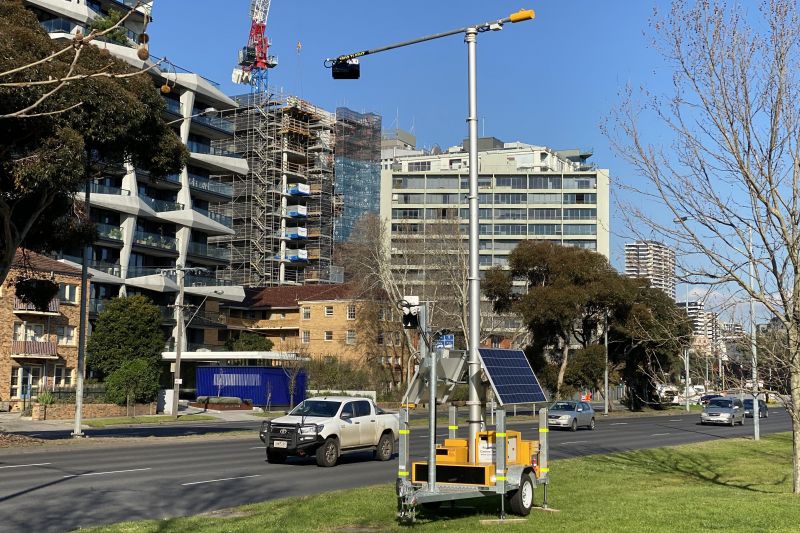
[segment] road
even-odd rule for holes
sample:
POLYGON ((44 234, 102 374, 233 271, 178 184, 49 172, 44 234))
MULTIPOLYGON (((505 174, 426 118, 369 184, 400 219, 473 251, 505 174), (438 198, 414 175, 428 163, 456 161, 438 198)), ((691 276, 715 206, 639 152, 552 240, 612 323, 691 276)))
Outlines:
MULTIPOLYGON (((60 532, 89 526, 126 520, 190 515, 247 503, 392 482, 395 478, 397 460, 383 463, 371 460, 371 452, 348 455, 334 468, 320 468, 311 460, 290 459, 286 465, 265 464, 263 447, 254 430, 253 439, 232 436, 189 440, 171 439, 163 444, 117 445, 72 448, 65 446, 54 450, 26 453, 0 453, 0 523, 5 533, 21 531, 60 532)), ((752 419, 742 428, 699 426, 697 414, 688 415, 599 419, 595 431, 550 431, 550 452, 553 459, 752 435, 752 419)), ((92 434, 202 433, 211 430, 211 423, 178 428, 102 430, 92 434)), ((787 413, 774 409, 761 425, 763 434, 789 430, 790 424, 787 413)), ((412 433, 412 455, 422 458, 427 448, 427 429, 413 428, 412 433)), ((528 422, 509 426, 523 432, 524 438, 539 438, 535 424, 528 422)), ((222 429, 258 426, 238 423, 222 429)))

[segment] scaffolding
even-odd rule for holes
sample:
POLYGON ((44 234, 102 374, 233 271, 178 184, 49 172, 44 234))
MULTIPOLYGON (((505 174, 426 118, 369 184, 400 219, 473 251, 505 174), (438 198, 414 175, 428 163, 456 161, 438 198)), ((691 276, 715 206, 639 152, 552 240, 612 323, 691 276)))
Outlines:
POLYGON ((331 264, 335 208, 334 185, 335 116, 297 97, 267 92, 234 97, 240 107, 228 112, 235 126, 233 140, 226 145, 227 149, 243 156, 249 164, 249 174, 235 178, 230 209, 235 235, 217 238, 231 245, 231 263, 223 278, 245 286, 264 287, 288 284, 327 283, 332 281, 331 264))

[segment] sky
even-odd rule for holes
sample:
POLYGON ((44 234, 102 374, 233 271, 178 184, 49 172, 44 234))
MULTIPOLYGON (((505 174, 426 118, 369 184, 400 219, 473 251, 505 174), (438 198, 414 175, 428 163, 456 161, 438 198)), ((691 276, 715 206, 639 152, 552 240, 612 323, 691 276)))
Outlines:
MULTIPOLYGON (((384 130, 398 127, 415 132, 419 146, 431 148, 435 143, 444 148, 458 144, 467 136, 467 53, 463 38, 459 35, 362 58, 361 80, 332 80, 323 59, 505 17, 521 8, 535 9, 536 19, 506 26, 502 31, 478 35, 478 95, 479 133, 509 142, 518 141, 560 149, 579 148, 595 152, 591 160, 612 173, 611 229, 612 233, 611 263, 620 270, 624 265, 622 250, 625 240, 632 240, 615 203, 626 194, 614 182, 636 183, 636 173, 614 154, 600 126, 620 100, 619 94, 627 85, 667 91, 661 59, 649 45, 654 2, 647 0, 543 0, 527 3, 516 0, 406 0, 397 3, 384 0, 272 0, 267 32, 280 65, 271 71, 269 83, 331 111, 339 106, 382 114, 384 130)), ((219 83, 222 91, 228 94, 246 93, 250 88, 229 81, 240 48, 246 44, 249 32, 249 0, 155 0, 151 28, 151 53, 219 83)))

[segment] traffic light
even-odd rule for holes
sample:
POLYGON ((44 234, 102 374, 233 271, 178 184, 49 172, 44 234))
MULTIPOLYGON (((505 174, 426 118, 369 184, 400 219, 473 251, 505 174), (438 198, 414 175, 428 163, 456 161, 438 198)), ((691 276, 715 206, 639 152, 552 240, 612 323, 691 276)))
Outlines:
POLYGON ((333 79, 360 79, 360 64, 358 59, 351 59, 349 60, 335 60, 331 66, 333 79))
POLYGON ((402 321, 404 329, 418 329, 419 325, 418 313, 419 311, 419 297, 413 296, 407 296, 399 303, 402 311, 402 321))

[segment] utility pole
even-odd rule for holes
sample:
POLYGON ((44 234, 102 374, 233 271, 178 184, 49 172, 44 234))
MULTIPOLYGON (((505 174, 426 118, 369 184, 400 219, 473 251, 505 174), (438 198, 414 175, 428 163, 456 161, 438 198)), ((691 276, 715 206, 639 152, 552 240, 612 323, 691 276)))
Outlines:
MULTIPOLYGON (((753 391, 753 422, 754 440, 756 441, 760 440, 760 407, 758 397, 758 392, 759 388, 758 383, 757 356, 757 341, 756 337, 757 333, 754 299, 751 293, 749 301, 749 305, 751 337, 751 352, 753 391)), ((749 244, 748 249, 749 261, 749 284, 752 293, 755 289, 755 269, 753 251, 753 243, 752 226, 749 229, 749 244)))
POLYGON ((178 417, 179 401, 179 390, 182 383, 180 369, 183 339, 184 317, 183 309, 184 305, 184 298, 185 270, 183 266, 176 264, 175 270, 178 277, 179 291, 176 303, 177 313, 176 354, 174 365, 174 374, 173 387, 172 408, 171 415, 176 418, 178 417))
POLYGON ((607 416, 608 414, 609 401, 608 397, 609 391, 609 374, 608 329, 608 309, 605 310, 604 331, 605 362, 604 377, 604 415, 607 416))
MULTIPOLYGON (((89 289, 88 274, 88 264, 92 256, 92 244, 87 244, 82 251, 81 280, 79 313, 80 311, 79 324, 78 353, 76 374, 75 405, 75 415, 72 436, 78 438, 83 437, 82 427, 82 417, 85 371, 85 351, 87 338, 89 289)), ((90 213, 90 197, 92 180, 87 180, 85 184, 85 212, 88 220, 90 213)))
MULTIPOLYGON (((688 413, 690 410, 689 387, 690 389, 690 371, 689 348, 687 345, 684 349, 685 380, 685 409, 688 413)), ((687 317, 689 316, 689 287, 687 279, 686 290, 686 300, 685 304, 687 317)), ((694 323, 690 320, 693 331, 694 329, 694 323)))

